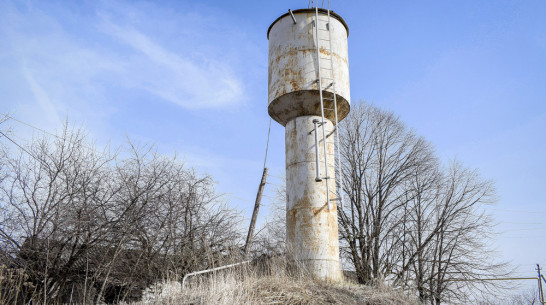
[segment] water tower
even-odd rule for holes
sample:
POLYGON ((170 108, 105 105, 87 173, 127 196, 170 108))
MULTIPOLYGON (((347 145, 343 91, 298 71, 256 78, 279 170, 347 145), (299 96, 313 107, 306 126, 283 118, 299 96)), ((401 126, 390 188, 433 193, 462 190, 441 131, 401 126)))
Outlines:
MULTIPOLYGON (((348 64, 348 27, 340 16, 329 10, 315 7, 290 11, 274 21, 268 29, 269 51, 268 86, 268 113, 276 121, 285 127, 286 163, 286 221, 287 245, 294 258, 305 266, 315 278, 328 281, 338 281, 342 279, 339 256, 337 208, 341 201, 336 184, 335 170, 339 165, 339 152, 334 148, 339 147, 337 123, 348 115, 350 108, 349 73, 348 64)), ((338 176, 337 185, 341 184, 338 176)))

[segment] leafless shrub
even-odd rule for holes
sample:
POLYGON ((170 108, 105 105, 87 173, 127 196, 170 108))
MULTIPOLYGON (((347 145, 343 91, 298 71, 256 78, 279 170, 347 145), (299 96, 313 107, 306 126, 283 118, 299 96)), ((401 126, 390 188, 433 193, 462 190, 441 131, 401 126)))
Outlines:
POLYGON ((117 155, 108 151, 98 152, 89 143, 84 132, 66 127, 58 137, 36 139, 28 146, 2 160, 2 167, 7 174, 0 184, 0 247, 5 262, 9 267, 22 269, 35 290, 21 296, 24 302, 37 297, 44 303, 61 303, 71 301, 81 303, 113 302, 140 297, 140 291, 154 281, 167 276, 180 276, 191 271, 225 263, 226 258, 231 260, 230 252, 238 253, 237 213, 227 208, 226 203, 215 193, 211 177, 199 174, 173 157, 158 154, 152 146, 138 146, 131 143, 117 155))

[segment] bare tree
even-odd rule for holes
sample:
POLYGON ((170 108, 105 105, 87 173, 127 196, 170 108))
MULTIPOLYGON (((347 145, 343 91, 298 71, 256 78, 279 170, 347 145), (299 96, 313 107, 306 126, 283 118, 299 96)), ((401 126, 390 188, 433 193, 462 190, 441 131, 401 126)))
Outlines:
POLYGON ((83 303, 95 303, 140 297, 137 292, 152 282, 167 275, 176 277, 195 270, 220 264, 235 247, 240 238, 237 225, 238 216, 214 191, 212 178, 199 174, 173 157, 158 154, 152 146, 137 146, 130 143, 122 158, 104 151, 100 153, 91 147, 82 131, 65 128, 62 134, 52 139, 46 137, 34 140, 28 147, 20 146, 19 154, 2 159, 2 167, 8 175, 0 184, 0 246, 12 265, 22 268, 36 288, 31 297, 39 296, 43 302, 60 303, 69 299, 83 303))
POLYGON ((485 279, 506 276, 506 263, 495 263, 494 252, 487 247, 487 243, 490 237, 492 219, 485 213, 484 205, 493 202, 495 198, 495 191, 492 182, 481 179, 476 171, 467 170, 459 163, 453 162, 443 180, 441 194, 439 198, 437 217, 440 221, 434 237, 428 248, 427 254, 429 268, 425 285, 429 292, 430 304, 440 304, 445 302, 465 304, 472 300, 473 295, 469 292, 480 293, 487 293, 491 290, 504 287, 501 282, 489 281, 485 279))
POLYGON ((342 164, 341 173, 344 177, 342 189, 347 195, 348 200, 343 209, 339 209, 340 235, 347 245, 343 250, 355 268, 359 281, 363 283, 369 283, 375 279, 390 273, 395 263, 392 256, 401 242, 399 233, 404 222, 399 220, 404 216, 402 212, 407 203, 409 190, 403 186, 415 173, 417 168, 422 167, 433 158, 433 150, 423 139, 416 136, 403 125, 393 114, 365 104, 353 108, 351 113, 343 123, 340 145, 342 164))
POLYGON ((480 178, 476 171, 470 171, 455 161, 447 171, 442 169, 430 145, 405 127, 393 114, 366 104, 360 104, 352 109, 351 114, 345 119, 340 139, 342 164, 341 172, 344 183, 342 188, 346 198, 344 208, 339 210, 340 233, 343 254, 354 267, 359 281, 368 285, 378 279, 385 278, 394 284, 416 289, 421 300, 436 304, 459 301, 465 302, 468 291, 482 291, 496 287, 482 279, 503 273, 504 264, 494 264, 486 244, 491 225, 489 217, 484 212, 484 205, 493 202, 495 198, 493 183, 480 178))
POLYGON ((89 246, 100 241, 108 224, 104 219, 94 215, 104 212, 99 209, 114 191, 109 188, 109 176, 107 164, 111 157, 101 156, 84 146, 84 135, 81 130, 70 131, 66 127, 62 135, 52 141, 45 138, 36 140, 17 156, 6 160, 10 175, 1 185, 2 197, 0 228, 0 242, 3 249, 16 259, 16 263, 25 269, 36 282, 40 280, 40 293, 55 301, 60 296, 60 289, 69 279, 70 270, 89 246))

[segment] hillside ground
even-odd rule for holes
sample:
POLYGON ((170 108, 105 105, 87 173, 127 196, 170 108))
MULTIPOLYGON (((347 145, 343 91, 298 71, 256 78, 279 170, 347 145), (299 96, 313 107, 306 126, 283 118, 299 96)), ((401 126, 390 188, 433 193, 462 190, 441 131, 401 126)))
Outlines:
POLYGON ((372 286, 364 286, 348 281, 340 283, 327 283, 312 280, 301 268, 294 268, 281 261, 277 261, 260 266, 246 266, 205 276, 192 278, 183 289, 179 281, 167 281, 160 283, 146 291, 141 302, 132 305, 156 304, 158 305, 183 304, 202 305, 209 304, 226 305, 247 304, 308 305, 313 304, 320 305, 324 304, 401 305, 418 305, 416 299, 401 291, 397 291, 383 284, 372 286))

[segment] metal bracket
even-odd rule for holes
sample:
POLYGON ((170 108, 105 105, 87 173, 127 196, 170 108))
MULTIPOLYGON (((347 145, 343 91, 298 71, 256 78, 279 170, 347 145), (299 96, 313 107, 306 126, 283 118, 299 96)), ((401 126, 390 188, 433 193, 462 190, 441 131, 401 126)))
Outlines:
POLYGON ((292 9, 288 9, 288 13, 289 12, 294 23, 294 24, 298 24, 297 23, 296 19, 292 11, 290 10, 292 9))

